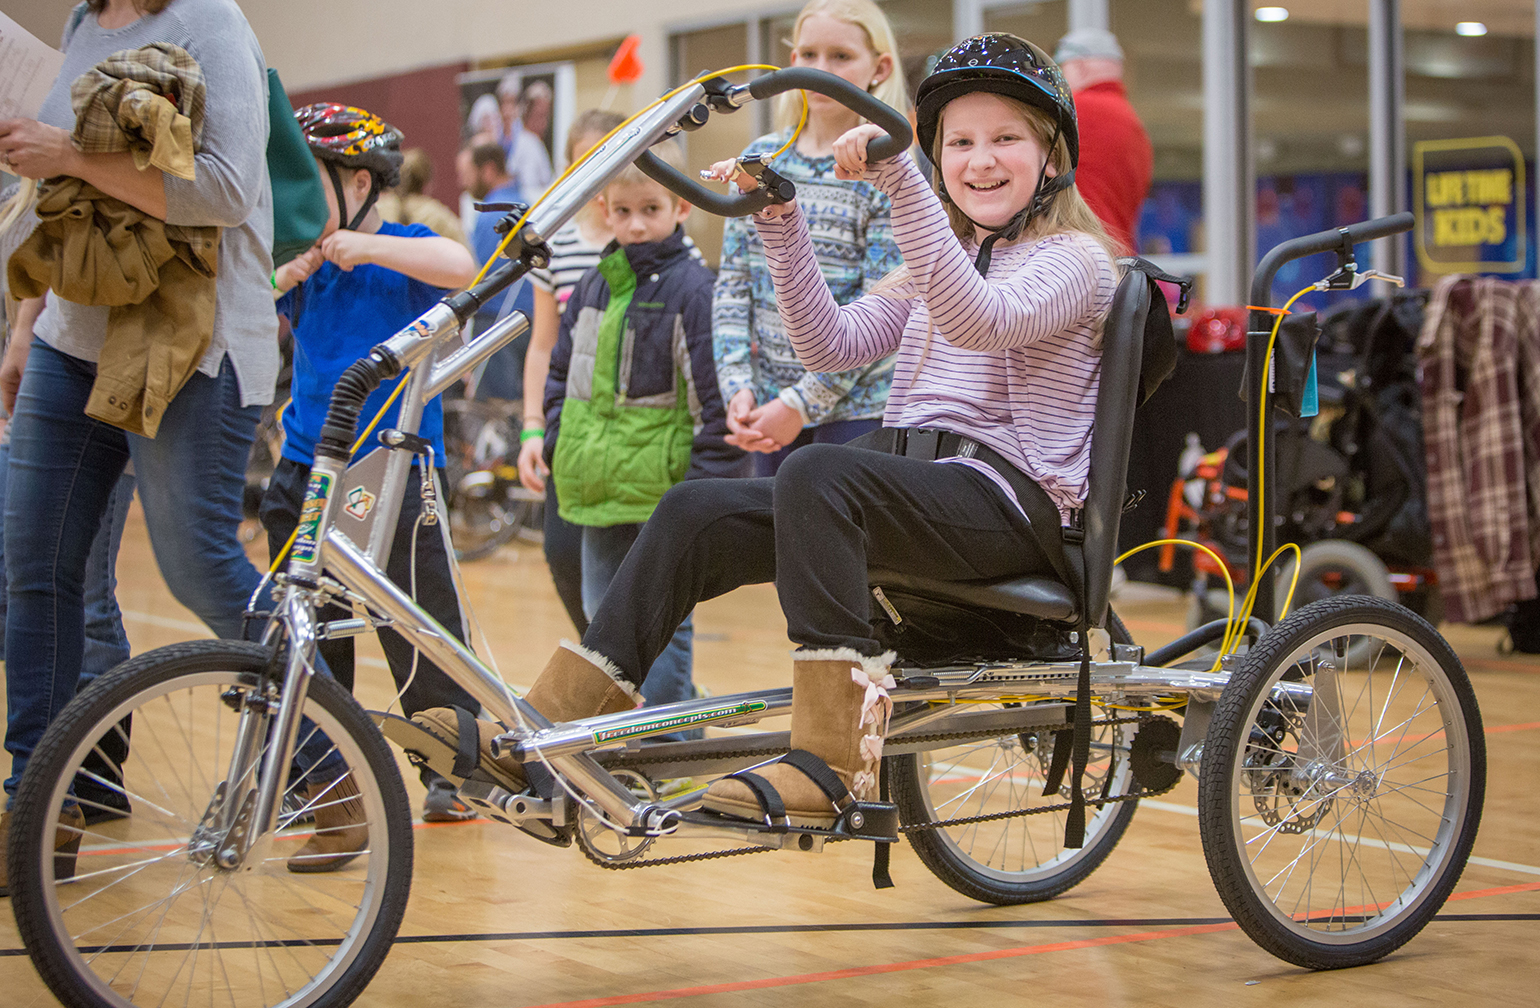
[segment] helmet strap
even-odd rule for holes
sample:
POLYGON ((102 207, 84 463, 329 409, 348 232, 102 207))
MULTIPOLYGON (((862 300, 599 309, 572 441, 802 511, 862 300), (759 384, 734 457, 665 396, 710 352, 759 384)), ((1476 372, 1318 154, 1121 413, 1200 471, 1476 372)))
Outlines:
POLYGON ((335 162, 328 160, 324 162, 333 185, 339 213, 339 228, 349 230, 356 230, 378 199, 381 189, 380 175, 370 171, 371 183, 370 192, 350 222, 342 220, 346 214, 346 203, 344 195, 344 186, 335 162))

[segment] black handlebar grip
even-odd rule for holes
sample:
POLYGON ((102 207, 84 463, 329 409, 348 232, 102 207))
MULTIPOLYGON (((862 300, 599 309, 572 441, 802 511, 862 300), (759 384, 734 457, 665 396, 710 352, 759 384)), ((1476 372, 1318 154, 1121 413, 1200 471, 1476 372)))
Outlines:
POLYGON ((1414 225, 1414 215, 1408 211, 1398 214, 1366 221, 1344 227, 1351 243, 1356 244, 1411 230, 1414 225))
POLYGON ((868 164, 889 159, 907 149, 913 141, 912 128, 904 115, 850 82, 831 73, 807 67, 795 67, 778 70, 761 76, 748 83, 750 95, 760 100, 793 90, 810 90, 834 99, 883 129, 888 135, 872 142, 868 148, 868 164))

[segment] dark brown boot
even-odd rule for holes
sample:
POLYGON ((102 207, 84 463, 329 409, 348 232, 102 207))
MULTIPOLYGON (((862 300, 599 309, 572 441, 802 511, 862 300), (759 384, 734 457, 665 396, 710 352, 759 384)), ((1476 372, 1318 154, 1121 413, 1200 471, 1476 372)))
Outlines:
POLYGON ((358 786, 349 772, 338 781, 310 785, 303 794, 306 805, 313 805, 316 832, 286 863, 288 871, 299 873, 319 873, 337 871, 367 849, 369 834, 366 817, 358 786))
MULTIPOLYGON (((631 710, 640 704, 640 694, 636 687, 622 678, 618 670, 606 658, 565 640, 554 654, 524 699, 551 722, 562 723, 631 710)), ((518 791, 527 786, 522 764, 508 756, 496 757, 492 751, 492 740, 509 729, 493 721, 478 720, 480 762, 518 791)), ((445 707, 422 711, 413 716, 413 721, 442 739, 453 748, 459 745, 458 719, 454 709, 445 707)))
MULTIPOLYGON (((890 653, 876 658, 865 657, 852 650, 845 648, 796 654, 792 702, 791 749, 806 751, 823 760, 858 801, 876 798, 876 772, 892 704, 885 691, 894 684, 887 670, 894 656, 890 653)), ((779 793, 790 825, 826 828, 833 825, 837 815, 832 799, 798 768, 780 762, 751 771, 779 793)), ((707 791, 702 807, 718 813, 764 822, 766 813, 751 786, 730 777, 715 781, 707 791)))
MULTIPOLYGON (((77 805, 61 814, 54 842, 54 879, 73 878, 75 865, 85 823, 85 817, 77 805)), ((9 869, 6 852, 10 826, 10 812, 0 813, 0 897, 9 896, 9 869)))

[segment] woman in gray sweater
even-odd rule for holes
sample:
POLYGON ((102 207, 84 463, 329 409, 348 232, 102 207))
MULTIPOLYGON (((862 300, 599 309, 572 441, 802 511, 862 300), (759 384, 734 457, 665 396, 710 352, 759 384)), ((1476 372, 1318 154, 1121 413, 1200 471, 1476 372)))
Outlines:
POLYGON ((83 648, 82 582, 90 547, 119 476, 131 459, 156 559, 172 592, 221 637, 241 637, 241 613, 259 578, 237 540, 244 470, 259 410, 272 399, 278 364, 276 322, 270 294, 272 205, 265 158, 268 131, 265 61, 252 31, 234 0, 90 0, 75 6, 63 37, 65 63, 37 118, 0 121, 0 157, 12 172, 30 178, 73 176, 169 225, 220 227, 213 338, 197 370, 172 400, 152 440, 85 416, 106 331, 109 308, 71 303, 52 293, 24 304, 0 373, 0 395, 12 409, 12 444, 4 523, 9 600, 6 628, 7 748, 13 759, 5 790, 11 794, 47 725, 77 691, 83 648), (85 154, 72 147, 71 83, 111 54, 156 42, 179 45, 197 61, 208 89, 203 129, 192 180, 136 166, 131 153, 85 154))

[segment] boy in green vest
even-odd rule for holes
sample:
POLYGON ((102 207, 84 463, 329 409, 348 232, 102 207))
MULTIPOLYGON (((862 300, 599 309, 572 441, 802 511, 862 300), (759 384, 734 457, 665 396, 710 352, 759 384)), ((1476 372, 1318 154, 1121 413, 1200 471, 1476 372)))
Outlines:
MULTIPOLYGON (((714 363, 711 328, 713 274, 691 254, 682 225, 692 207, 633 166, 608 185, 599 197, 608 225, 616 236, 598 266, 579 280, 564 311, 546 385, 544 451, 556 483, 561 517, 582 527, 582 591, 584 610, 591 618, 642 526, 667 490, 681 480, 740 475, 746 455, 725 441, 728 430, 714 363)), ((640 692, 648 705, 672 703, 692 697, 691 661, 692 623, 687 618, 653 666, 640 692)), ((653 151, 676 166, 680 157, 665 144, 653 151)))

